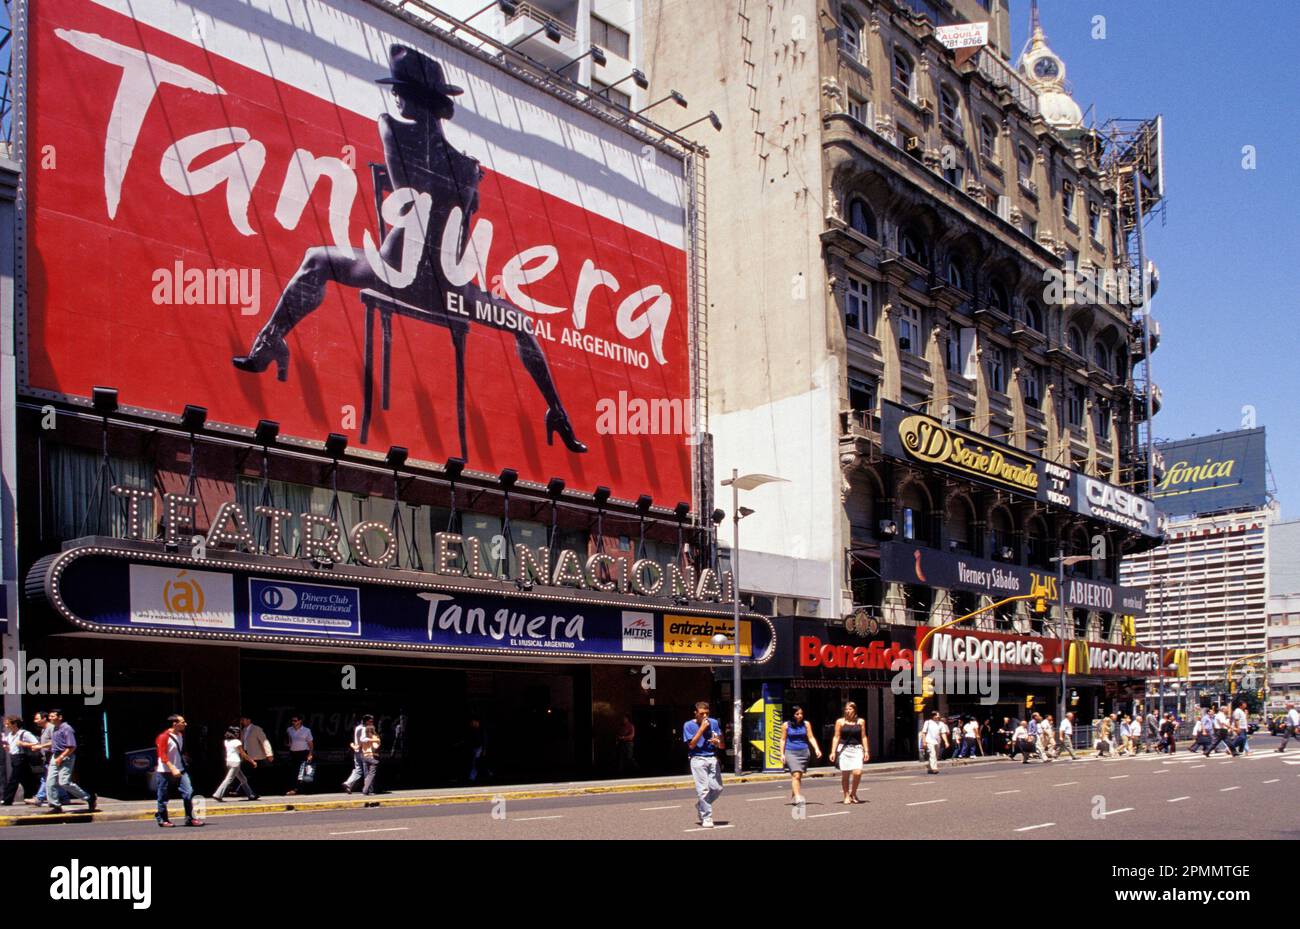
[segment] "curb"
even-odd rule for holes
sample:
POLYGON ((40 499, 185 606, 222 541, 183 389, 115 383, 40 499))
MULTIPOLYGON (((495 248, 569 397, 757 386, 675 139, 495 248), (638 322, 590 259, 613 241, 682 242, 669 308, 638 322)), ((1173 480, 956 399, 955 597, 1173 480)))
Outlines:
MULTIPOLYGON (((677 780, 546 789, 508 788, 485 792, 480 789, 465 793, 433 796, 324 800, 315 802, 296 801, 251 803, 243 800, 235 805, 209 804, 204 814, 208 818, 257 814, 292 812, 321 812, 350 809, 416 807, 493 802, 497 800, 523 800, 690 789, 695 786, 692 778, 677 780)), ((89 812, 34 814, 23 816, 0 816, 0 828, 11 827, 102 822, 148 822, 155 818, 151 810, 89 812)), ((784 773, 753 773, 728 777, 728 783, 785 783, 789 776, 784 773)), ((863 774, 874 772, 886 773, 916 768, 922 762, 890 762, 868 767, 863 774)), ((835 768, 826 767, 808 771, 804 778, 829 778, 840 774, 835 768)), ((964 760, 961 766, 995 762, 1002 759, 1001 755, 964 760)))

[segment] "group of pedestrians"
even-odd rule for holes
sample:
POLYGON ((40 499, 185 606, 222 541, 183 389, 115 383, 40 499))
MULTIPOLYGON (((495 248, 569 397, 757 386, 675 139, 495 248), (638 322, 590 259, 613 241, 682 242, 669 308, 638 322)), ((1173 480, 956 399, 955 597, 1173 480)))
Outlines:
POLYGON ((14 804, 19 786, 24 790, 24 803, 40 806, 49 806, 48 813, 62 813, 64 805, 76 800, 86 803, 88 811, 94 813, 97 807, 97 796, 72 780, 78 747, 75 730, 65 719, 61 709, 34 712, 33 727, 39 734, 24 728, 20 716, 9 716, 4 719, 3 746, 8 775, 2 801, 6 807, 14 804))
MULTIPOLYGON (((1234 710, 1230 703, 1205 708, 1194 726, 1193 733, 1195 740, 1190 747, 1190 751, 1202 751, 1207 758, 1217 750, 1220 744, 1224 745, 1231 758, 1250 753, 1249 734, 1249 719, 1246 701, 1241 701, 1234 710)), ((1278 751, 1284 750, 1286 743, 1285 739, 1278 751)))

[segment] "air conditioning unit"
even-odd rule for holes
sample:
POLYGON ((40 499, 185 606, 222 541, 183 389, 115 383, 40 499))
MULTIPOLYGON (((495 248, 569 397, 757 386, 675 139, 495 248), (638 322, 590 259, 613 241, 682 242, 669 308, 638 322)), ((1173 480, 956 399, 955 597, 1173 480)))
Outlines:
POLYGON ((878 525, 879 531, 882 536, 893 536, 897 534, 897 523, 891 520, 880 520, 878 525))
POLYGON ((933 104, 928 98, 917 98, 914 102, 919 110, 926 113, 932 113, 934 109, 933 104))

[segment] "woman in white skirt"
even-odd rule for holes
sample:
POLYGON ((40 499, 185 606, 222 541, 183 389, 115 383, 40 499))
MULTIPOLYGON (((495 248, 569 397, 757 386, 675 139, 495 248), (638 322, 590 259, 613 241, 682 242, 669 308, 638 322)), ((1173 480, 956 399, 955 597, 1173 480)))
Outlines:
POLYGON ((813 732, 811 725, 805 720, 802 707, 795 705, 792 710, 789 720, 782 724, 782 764, 791 772, 791 801, 796 804, 804 802, 801 792, 801 780, 808 766, 810 746, 819 760, 823 755, 813 732))
POLYGON ((858 716, 856 704, 850 701, 844 705, 844 716, 836 721, 834 735, 829 759, 833 765, 838 757, 838 766, 842 774, 843 804, 855 804, 863 802, 856 795, 862 775, 863 766, 869 759, 864 721, 858 716))

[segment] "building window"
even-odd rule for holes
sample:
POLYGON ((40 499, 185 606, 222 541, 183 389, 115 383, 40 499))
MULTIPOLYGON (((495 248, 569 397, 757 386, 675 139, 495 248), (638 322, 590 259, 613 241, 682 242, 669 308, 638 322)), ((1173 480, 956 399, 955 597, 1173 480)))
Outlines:
POLYGON ((853 410, 869 412, 874 409, 874 389, 872 384, 866 379, 860 376, 849 375, 849 395, 850 405, 853 410))
POLYGON ((958 99, 956 93, 946 86, 941 86, 939 92, 939 115, 941 127, 953 135, 962 136, 963 129, 958 99))
POLYGON ((1006 364, 1005 351, 1001 346, 991 345, 987 351, 986 368, 987 372, 989 389, 1002 393, 1005 392, 1005 374, 1006 364))
POLYGON ((849 275, 847 285, 845 310, 846 326, 851 330, 869 333, 874 333, 874 322, 872 308, 870 283, 849 275))
POLYGON ((1086 397, 1086 388, 1080 385, 1071 385, 1069 392, 1067 406, 1067 417, 1069 425, 1078 427, 1083 425, 1084 408, 1086 397))
POLYGON ((863 22, 855 13, 845 10, 841 15, 839 27, 840 47, 841 52, 859 63, 866 64, 865 60, 863 37, 863 22))
POLYGON ((864 99, 851 92, 848 97, 848 113, 850 117, 870 129, 874 130, 871 102, 864 99))
POLYGON ((1078 250, 1071 247, 1066 249, 1065 264, 1066 268, 1070 270, 1075 270, 1079 269, 1080 265, 1079 259, 1080 255, 1078 250))
POLYGON ((1101 400, 1094 407, 1096 433, 1101 442, 1109 442, 1110 407, 1108 402, 1101 400))
POLYGON ((899 232, 899 252, 906 259, 924 267, 928 265, 928 254, 925 249, 924 241, 919 231, 914 228, 910 228, 899 232))
POLYGON ((981 119, 979 144, 981 156, 996 164, 997 160, 996 148, 998 135, 997 126, 991 119, 981 119))
POLYGON ((1096 241, 1100 241, 1100 225, 1102 212, 1099 204, 1095 202, 1090 202, 1088 207, 1089 219, 1089 230, 1091 238, 1096 241))
POLYGON ((1031 191, 1035 190, 1032 178, 1033 174, 1034 158, 1028 147, 1022 145, 1018 147, 1017 158, 1018 179, 1021 186, 1031 191))
POLYGON ((1044 327, 1043 314, 1040 306, 1035 301, 1031 300, 1026 302, 1026 322, 1029 327, 1035 331, 1040 332, 1045 332, 1044 327))
POLYGON ((1041 406, 1043 390, 1043 370, 1039 365, 1029 364, 1022 370, 1022 383, 1023 393, 1026 404, 1036 408, 1041 406))
POLYGON ((631 109, 631 96, 620 90, 593 78, 591 84, 593 90, 599 96, 626 109, 631 109))
POLYGON ((1075 185, 1070 181, 1067 180, 1062 182, 1062 212, 1063 218, 1068 222, 1075 223, 1075 185))
POLYGON ((850 226, 853 230, 860 233, 870 239, 876 240, 878 236, 876 218, 864 199, 854 197, 850 202, 849 211, 850 226))
POLYGON ((946 343, 945 364, 947 370, 955 374, 963 374, 963 367, 961 349, 961 328, 955 321, 949 324, 946 343))
POLYGON ((1111 371, 1110 354, 1106 346, 1102 342, 1098 341, 1094 344, 1094 360, 1098 368, 1107 372, 1111 371))
POLYGON ((591 18, 591 42, 612 54, 625 59, 629 59, 630 41, 629 33, 594 15, 591 18))
POLYGON ((904 305, 900 308, 899 319, 899 346, 901 350, 919 356, 923 353, 923 344, 921 340, 921 323, 920 312, 917 308, 904 305))
POLYGON ((1021 231, 1032 240, 1037 241, 1038 223, 1034 219, 1024 216, 1021 223, 1021 231))
POLYGON ((1079 357, 1085 357, 1084 344, 1084 338, 1080 329, 1076 326, 1070 326, 1067 335, 1069 349, 1079 357))
POLYGON ((905 96, 910 100, 915 100, 915 71, 913 59, 903 50, 896 48, 893 55, 892 85, 895 91, 905 96))
POLYGON ((991 308, 1005 315, 1010 315, 1010 302, 1006 287, 999 282, 995 281, 990 285, 989 294, 989 304, 991 308))
POLYGON ((960 266, 956 260, 950 259, 947 264, 946 274, 947 282, 950 286, 961 290, 965 290, 965 285, 964 276, 960 266))

